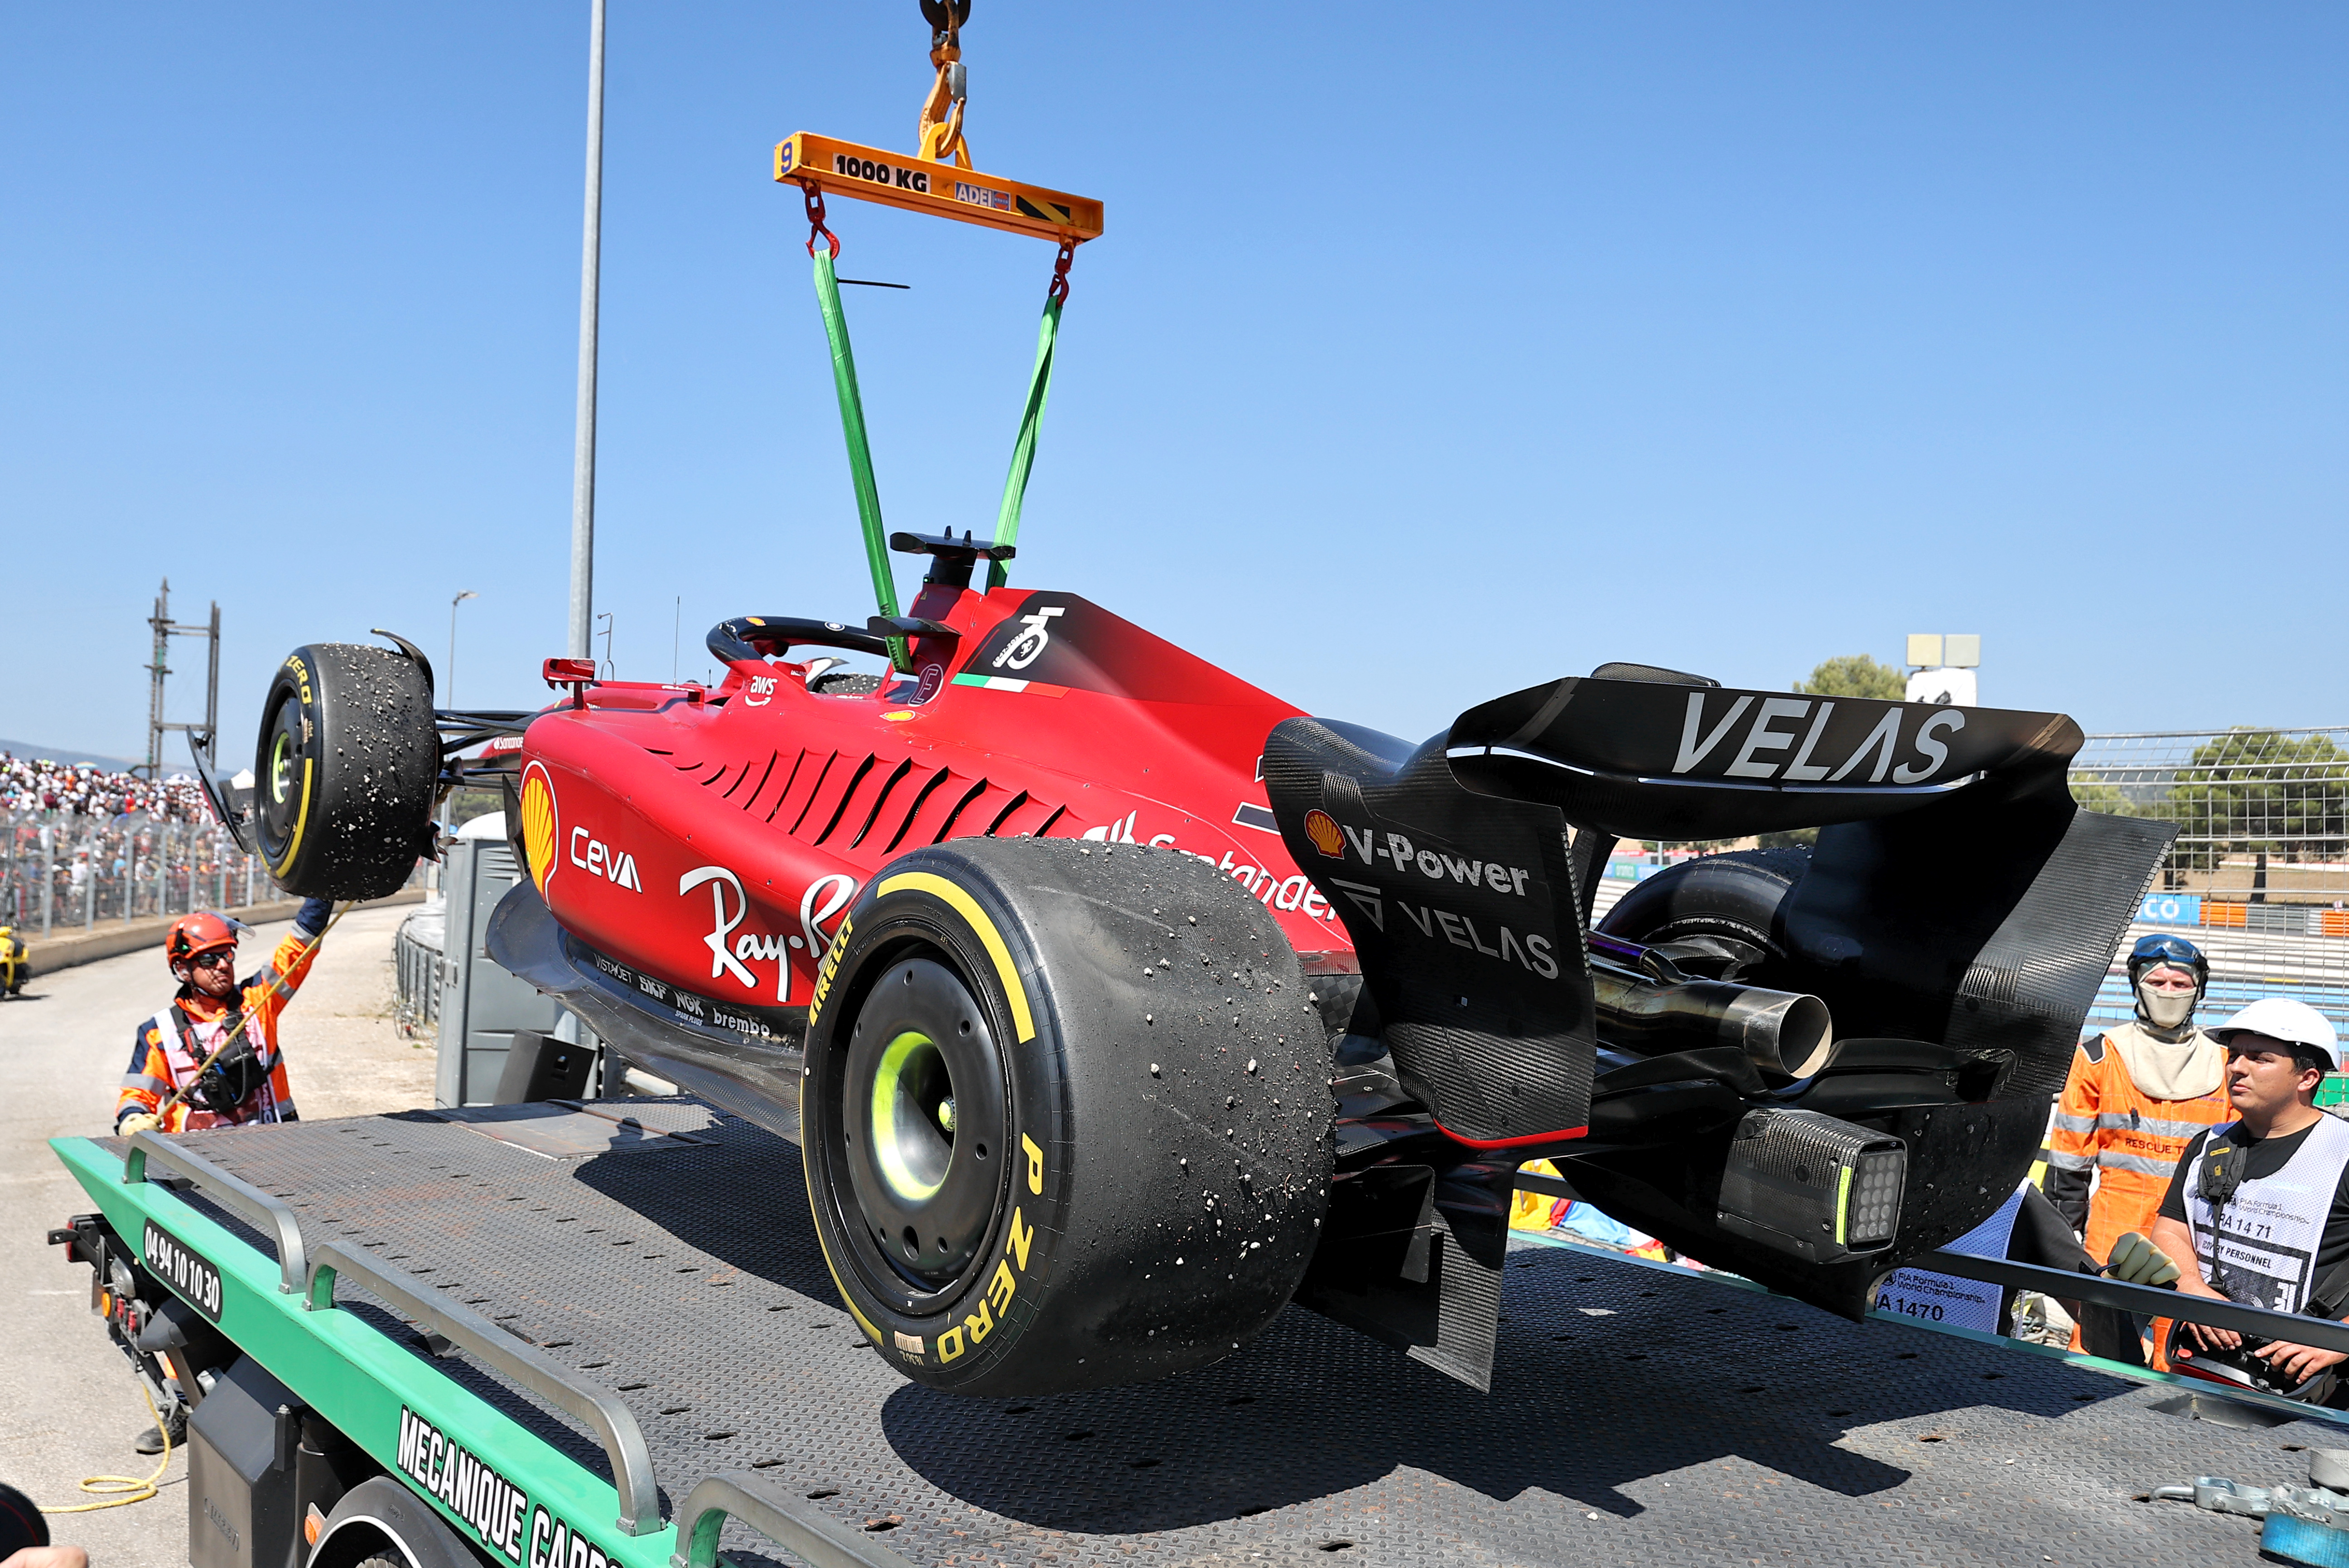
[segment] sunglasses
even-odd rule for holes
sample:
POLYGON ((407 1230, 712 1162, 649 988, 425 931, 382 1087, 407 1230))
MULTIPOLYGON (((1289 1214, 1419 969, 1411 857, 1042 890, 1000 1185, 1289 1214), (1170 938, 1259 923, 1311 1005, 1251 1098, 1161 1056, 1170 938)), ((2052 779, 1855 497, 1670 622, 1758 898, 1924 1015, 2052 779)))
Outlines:
POLYGON ((233 950, 215 950, 197 955, 187 961, 192 968, 222 968, 233 966, 235 954, 233 950))

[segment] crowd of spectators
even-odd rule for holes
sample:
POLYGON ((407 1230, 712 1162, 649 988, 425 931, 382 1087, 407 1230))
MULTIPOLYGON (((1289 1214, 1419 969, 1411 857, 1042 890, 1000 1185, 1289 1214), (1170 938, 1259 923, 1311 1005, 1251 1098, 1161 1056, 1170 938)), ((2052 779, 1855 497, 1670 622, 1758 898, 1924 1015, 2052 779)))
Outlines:
POLYGON ((113 817, 143 813, 160 820, 196 822, 209 820, 210 815, 198 783, 182 774, 158 783, 88 763, 70 763, 16 756, 0 750, 0 810, 11 814, 54 812, 78 816, 113 817))

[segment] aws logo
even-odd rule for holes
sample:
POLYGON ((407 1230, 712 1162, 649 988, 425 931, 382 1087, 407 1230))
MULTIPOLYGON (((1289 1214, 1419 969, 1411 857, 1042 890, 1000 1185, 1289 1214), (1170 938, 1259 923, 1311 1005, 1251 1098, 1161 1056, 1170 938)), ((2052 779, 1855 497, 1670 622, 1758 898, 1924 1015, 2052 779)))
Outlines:
POLYGON ((523 847, 529 871, 542 896, 556 864, 559 814, 551 775, 543 763, 533 761, 525 767, 520 794, 523 847))

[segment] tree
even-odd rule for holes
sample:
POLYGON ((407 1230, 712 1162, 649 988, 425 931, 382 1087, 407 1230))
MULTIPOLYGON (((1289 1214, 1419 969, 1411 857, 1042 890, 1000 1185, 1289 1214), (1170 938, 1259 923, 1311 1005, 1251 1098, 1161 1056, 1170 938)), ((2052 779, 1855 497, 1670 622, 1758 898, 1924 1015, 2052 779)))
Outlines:
POLYGON ((2180 768, 2158 814, 2180 822, 2182 832, 2172 861, 2195 869, 2207 869, 2230 851, 2277 856, 2287 861, 2338 858, 2349 836, 2349 755, 2323 734, 2291 739, 2274 731, 2239 726, 2196 748, 2188 765, 2180 768))
POLYGON ((1904 700, 1907 683, 1900 671, 1863 653, 1827 659, 1816 667, 1807 681, 1795 683, 1793 690, 1799 693, 1826 697, 1848 697, 1896 701, 1904 700))
MULTIPOLYGON (((1807 680, 1795 683, 1792 689, 1798 693, 1832 698, 1858 698, 1899 701, 1906 695, 1906 681, 1900 671, 1864 653, 1826 659, 1816 667, 1807 680)), ((1810 847, 1816 841, 1817 831, 1815 827, 1762 834, 1759 843, 1764 848, 1810 847)))

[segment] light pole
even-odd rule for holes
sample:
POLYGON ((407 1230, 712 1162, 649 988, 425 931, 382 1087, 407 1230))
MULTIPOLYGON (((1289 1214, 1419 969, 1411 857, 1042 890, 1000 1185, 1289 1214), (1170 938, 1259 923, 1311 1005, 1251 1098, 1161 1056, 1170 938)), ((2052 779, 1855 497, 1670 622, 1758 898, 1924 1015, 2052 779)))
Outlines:
POLYGON ((456 663, 457 607, 466 600, 479 597, 475 591, 464 590, 452 597, 449 652, 447 665, 447 706, 455 709, 455 694, 454 677, 456 663))
POLYGON ((600 210, 602 162, 605 0, 592 0, 588 131, 586 161, 574 461, 574 483, 568 625, 568 655, 574 658, 591 658, 600 210))

